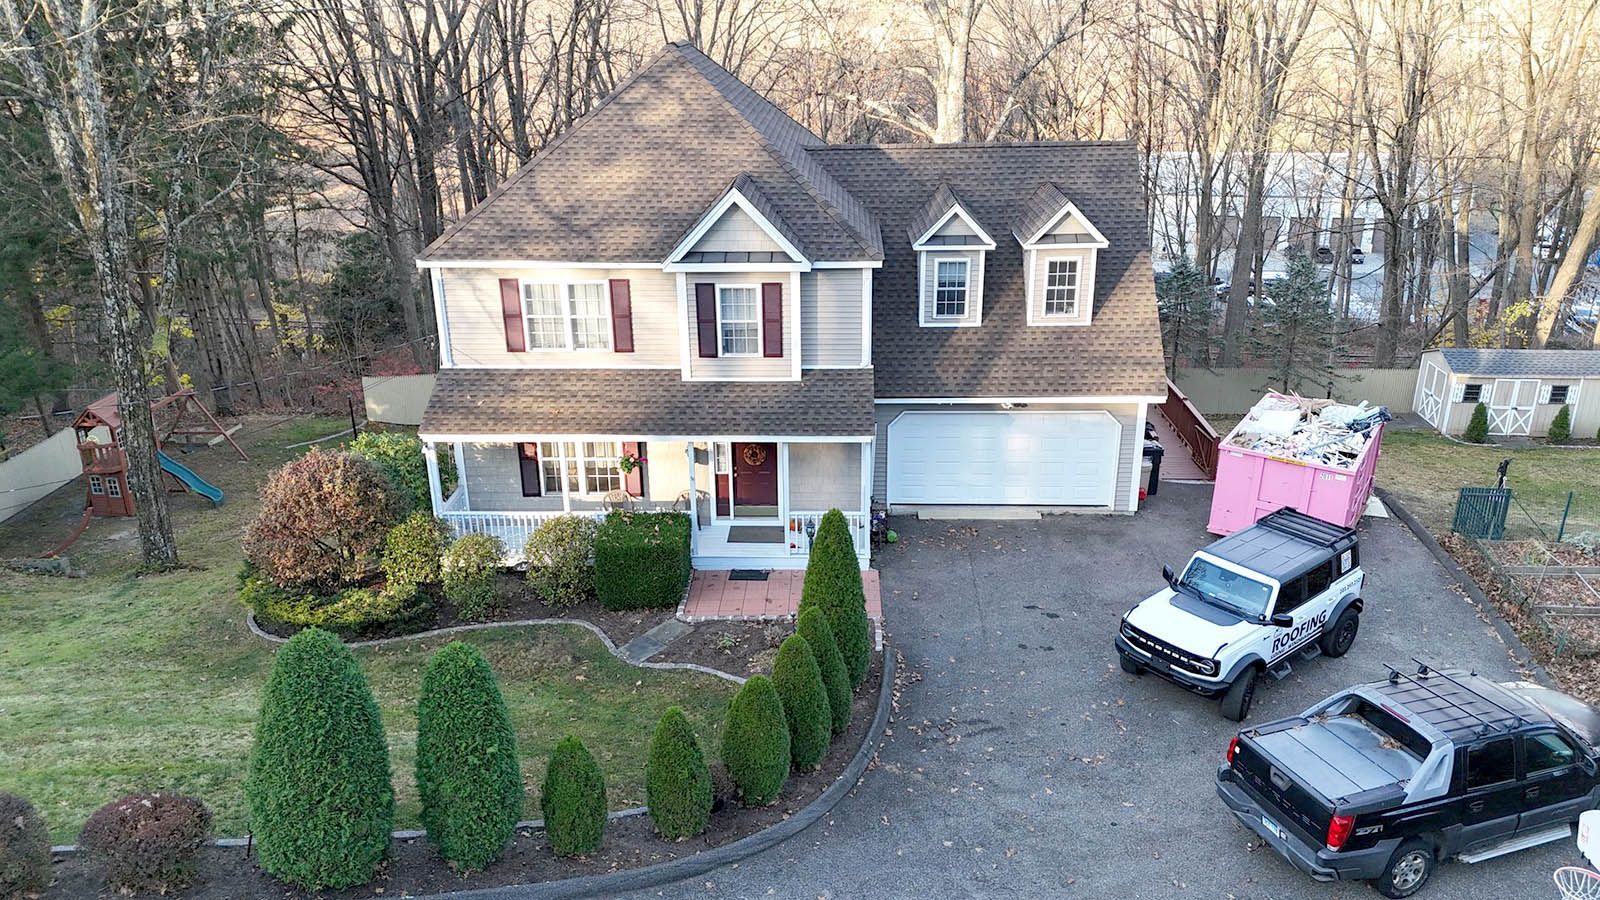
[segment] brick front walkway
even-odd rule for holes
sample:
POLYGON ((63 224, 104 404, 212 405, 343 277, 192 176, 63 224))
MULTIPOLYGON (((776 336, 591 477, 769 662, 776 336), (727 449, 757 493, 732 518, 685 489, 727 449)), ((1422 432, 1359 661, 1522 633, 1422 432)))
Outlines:
MULTIPOLYGON (((691 623, 719 619, 778 619, 795 616, 800 600, 805 572, 797 570, 772 570, 765 581, 734 581, 729 579, 730 572, 726 570, 695 571, 692 576, 688 596, 679 609, 678 617, 691 623)), ((881 623, 882 615, 880 585, 878 570, 868 569, 862 572, 868 616, 881 623)))

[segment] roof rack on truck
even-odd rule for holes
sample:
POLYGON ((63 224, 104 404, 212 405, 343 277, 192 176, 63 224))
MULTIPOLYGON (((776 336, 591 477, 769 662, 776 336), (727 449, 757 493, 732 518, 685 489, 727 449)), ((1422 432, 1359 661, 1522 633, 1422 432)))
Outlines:
POLYGON ((1439 670, 1413 658, 1418 667, 1415 675, 1406 674, 1393 666, 1385 664, 1389 672, 1386 685, 1378 689, 1381 694, 1434 727, 1453 740, 1469 734, 1479 736, 1495 731, 1508 732, 1525 724, 1526 716, 1508 707, 1507 702, 1516 702, 1493 684, 1471 672, 1448 672, 1439 670))

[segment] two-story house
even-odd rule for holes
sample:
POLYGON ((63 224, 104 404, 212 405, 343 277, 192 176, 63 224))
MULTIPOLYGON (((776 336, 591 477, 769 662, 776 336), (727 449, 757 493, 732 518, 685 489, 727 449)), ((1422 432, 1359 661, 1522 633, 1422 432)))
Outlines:
POLYGON ((1132 144, 1091 142, 990 145, 827 145, 690 45, 672 44, 424 251, 417 262, 431 280, 441 335, 441 368, 419 432, 431 452, 435 510, 457 531, 497 532, 515 554, 538 521, 565 511, 599 511, 619 503, 683 509, 693 517, 693 559, 698 568, 801 568, 819 514, 839 507, 851 521, 865 566, 869 511, 877 505, 908 512, 996 506, 1131 513, 1137 507, 1140 440, 1148 407, 1166 397, 1144 207, 1132 144), (460 478, 448 498, 438 490, 437 452, 453 452, 460 478))

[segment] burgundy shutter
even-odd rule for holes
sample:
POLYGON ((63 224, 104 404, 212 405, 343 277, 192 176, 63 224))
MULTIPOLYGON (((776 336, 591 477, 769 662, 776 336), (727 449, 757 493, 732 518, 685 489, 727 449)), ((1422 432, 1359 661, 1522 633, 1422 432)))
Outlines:
POLYGON ((639 497, 643 496, 643 452, 644 444, 637 442, 622 442, 622 455, 634 457, 639 463, 633 470, 624 474, 624 488, 630 496, 639 497))
POLYGON ((524 442, 517 445, 522 497, 542 497, 542 470, 540 465, 536 443, 524 442))
POLYGON ((499 279, 506 347, 509 352, 525 352, 526 348, 522 311, 521 289, 518 279, 499 279))
POLYGON ((783 356, 783 295, 781 283, 762 283, 763 357, 774 358, 783 356))
POLYGON ((609 282, 614 344, 614 351, 620 353, 633 353, 634 349, 630 283, 628 279, 611 279, 609 282))
POLYGON ((698 342, 698 355, 703 358, 718 358, 720 341, 717 332, 716 293, 714 283, 697 283, 695 287, 698 342))

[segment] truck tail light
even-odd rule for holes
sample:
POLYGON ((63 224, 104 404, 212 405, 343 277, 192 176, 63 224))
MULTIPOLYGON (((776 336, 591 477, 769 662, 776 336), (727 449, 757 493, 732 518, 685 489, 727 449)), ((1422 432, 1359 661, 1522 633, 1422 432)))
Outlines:
POLYGON ((1225 753, 1225 760, 1229 765, 1233 764, 1237 754, 1239 743, 1239 738, 1236 734, 1230 740, 1225 753))
POLYGON ((1329 850, 1337 851, 1341 849, 1352 832, 1355 817, 1351 815, 1333 815, 1330 820, 1327 832, 1326 843, 1329 850))

